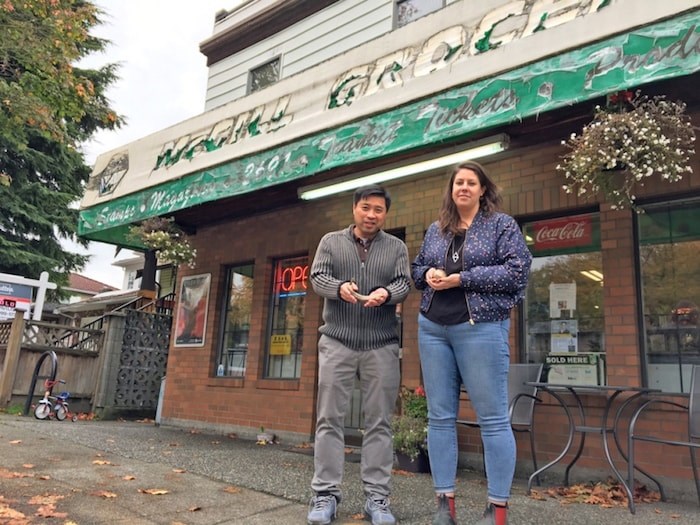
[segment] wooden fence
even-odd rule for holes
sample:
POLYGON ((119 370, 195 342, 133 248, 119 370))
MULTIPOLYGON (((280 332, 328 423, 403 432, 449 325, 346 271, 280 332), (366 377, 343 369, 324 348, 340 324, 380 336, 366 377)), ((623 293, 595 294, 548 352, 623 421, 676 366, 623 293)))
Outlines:
POLYGON ((51 359, 45 359, 38 373, 40 378, 36 383, 34 392, 29 392, 37 363, 44 352, 53 351, 57 354, 58 367, 56 378, 65 380, 62 390, 69 390, 75 402, 85 401, 89 403, 94 394, 99 373, 99 359, 104 337, 104 331, 100 329, 77 328, 38 321, 23 320, 20 313, 13 321, 0 321, 0 406, 5 406, 26 400, 26 395, 37 396, 43 395, 43 380, 52 373, 51 359))

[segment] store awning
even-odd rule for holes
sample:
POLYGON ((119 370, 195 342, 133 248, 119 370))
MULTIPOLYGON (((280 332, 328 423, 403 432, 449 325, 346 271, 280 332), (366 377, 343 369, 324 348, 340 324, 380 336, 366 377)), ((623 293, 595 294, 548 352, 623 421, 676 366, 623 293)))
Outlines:
POLYGON ((700 70, 700 29, 697 24, 700 9, 675 18, 653 24, 574 50, 535 62, 492 77, 449 90, 361 120, 317 133, 293 142, 186 175, 180 178, 81 210, 78 229, 80 237, 129 247, 126 235, 129 225, 150 217, 170 214, 191 207, 301 179, 340 167, 410 152, 417 149, 468 138, 475 133, 518 121, 528 117, 572 105, 620 90, 691 74, 700 70))

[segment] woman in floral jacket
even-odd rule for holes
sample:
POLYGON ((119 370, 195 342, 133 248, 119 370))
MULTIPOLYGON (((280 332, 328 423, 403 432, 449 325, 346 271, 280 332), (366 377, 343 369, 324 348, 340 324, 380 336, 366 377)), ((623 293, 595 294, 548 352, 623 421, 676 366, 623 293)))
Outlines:
POLYGON ((507 507, 515 466, 516 449, 508 412, 508 387, 510 310, 523 299, 532 258, 519 227, 513 218, 496 210, 501 202, 497 187, 477 162, 466 162, 455 167, 446 189, 438 220, 429 226, 419 253, 412 265, 412 275, 416 288, 422 291, 418 325, 419 351, 428 404, 428 445, 433 481, 438 501, 438 510, 433 525, 452 525, 456 524, 454 498, 458 450, 456 424, 461 383, 466 388, 480 424, 485 456, 488 490, 488 506, 478 525, 506 525, 507 507))

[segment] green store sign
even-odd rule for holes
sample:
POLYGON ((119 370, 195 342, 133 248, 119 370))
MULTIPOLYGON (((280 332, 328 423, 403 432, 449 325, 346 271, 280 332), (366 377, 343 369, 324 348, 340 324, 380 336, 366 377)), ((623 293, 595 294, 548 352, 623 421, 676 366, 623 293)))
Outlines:
POLYGON ((498 76, 445 92, 387 112, 311 136, 295 142, 188 175, 179 179, 80 211, 79 235, 84 238, 129 246, 125 236, 129 225, 150 217, 170 214, 178 210, 310 176, 337 167, 392 155, 428 145, 463 138, 474 132, 517 121, 523 118, 604 95, 610 92, 665 79, 688 75, 700 70, 700 29, 698 25, 699 11, 656 24, 516 69, 498 76))

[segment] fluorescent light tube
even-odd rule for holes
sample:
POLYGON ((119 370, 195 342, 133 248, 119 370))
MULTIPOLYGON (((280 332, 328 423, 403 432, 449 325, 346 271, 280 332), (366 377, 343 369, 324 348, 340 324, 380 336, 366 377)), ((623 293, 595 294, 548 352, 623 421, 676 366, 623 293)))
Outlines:
POLYGON ((359 187, 371 184, 378 184, 389 181, 451 165, 468 160, 482 157, 504 151, 508 146, 508 135, 502 134, 497 136, 474 142, 466 149, 439 157, 351 179, 325 185, 304 187, 299 189, 299 197, 304 200, 312 200, 347 191, 353 190, 359 187))

